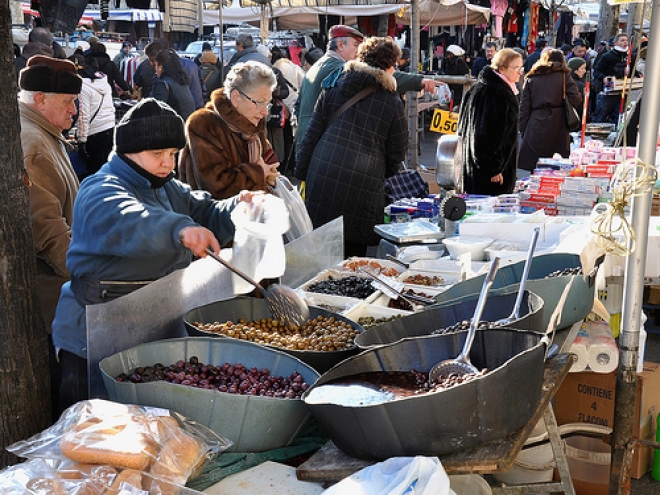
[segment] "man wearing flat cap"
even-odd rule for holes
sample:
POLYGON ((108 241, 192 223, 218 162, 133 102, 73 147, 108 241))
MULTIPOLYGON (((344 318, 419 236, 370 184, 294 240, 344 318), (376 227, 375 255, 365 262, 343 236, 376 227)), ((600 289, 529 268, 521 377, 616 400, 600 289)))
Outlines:
MULTIPOLYGON (((296 133, 296 154, 300 151, 305 132, 313 113, 316 102, 322 90, 333 86, 341 73, 345 63, 356 58, 359 44, 364 40, 364 35, 359 31, 349 26, 343 25, 335 25, 330 28, 328 45, 326 53, 307 72, 300 88, 295 107, 298 125, 296 133)), ((397 82, 397 91, 401 93, 423 90, 429 92, 435 92, 436 81, 429 79, 425 79, 418 75, 396 71, 393 76, 397 82)))
MULTIPOLYGON (((68 157, 67 150, 71 148, 62 133, 71 127, 76 110, 75 101, 82 88, 82 81, 72 61, 36 55, 29 59, 19 75, 19 105, 21 129, 21 140, 25 170, 29 178, 28 187, 30 215, 37 260, 37 291, 40 301, 42 314, 49 337, 51 385, 59 383, 59 368, 50 336, 54 317, 62 285, 71 278, 66 265, 66 254, 70 243, 74 201, 78 192, 79 182, 68 157)), ((57 387, 52 387, 53 417, 57 417, 58 407, 57 387)))
POLYGON ((42 308, 42 313, 49 334, 62 284, 70 278, 66 265, 66 255, 69 245, 73 215, 73 204, 78 191, 78 180, 66 153, 70 147, 62 133, 71 127, 76 110, 75 101, 82 88, 82 80, 78 74, 75 66, 71 61, 36 55, 29 59, 25 68, 21 70, 19 78, 19 104, 21 128, 21 139, 25 168, 29 177, 28 193, 32 228, 37 257, 38 277, 38 290, 42 308))

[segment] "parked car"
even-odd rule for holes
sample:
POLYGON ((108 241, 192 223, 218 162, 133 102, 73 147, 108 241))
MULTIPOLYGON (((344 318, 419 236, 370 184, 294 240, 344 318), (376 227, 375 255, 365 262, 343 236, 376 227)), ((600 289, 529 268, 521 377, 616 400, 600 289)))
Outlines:
MULTIPOLYGON (((208 43, 212 44, 212 50, 220 60, 220 43, 213 45, 213 43, 218 41, 206 41, 200 40, 189 43, 185 50, 176 52, 182 57, 192 60, 202 52, 202 46, 204 43, 208 43)), ((231 41, 224 41, 223 45, 224 61, 225 66, 236 52, 235 42, 231 41)))

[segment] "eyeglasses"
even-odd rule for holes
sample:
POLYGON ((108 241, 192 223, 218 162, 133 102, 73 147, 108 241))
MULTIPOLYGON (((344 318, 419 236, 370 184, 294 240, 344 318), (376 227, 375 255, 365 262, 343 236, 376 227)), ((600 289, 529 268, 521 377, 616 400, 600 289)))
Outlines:
POLYGON ((509 66, 509 68, 517 72, 523 72, 524 68, 524 66, 509 66))
POLYGON ((257 108, 261 108, 266 110, 269 111, 272 107, 272 103, 258 102, 240 90, 238 89, 236 90, 245 98, 254 104, 257 108))

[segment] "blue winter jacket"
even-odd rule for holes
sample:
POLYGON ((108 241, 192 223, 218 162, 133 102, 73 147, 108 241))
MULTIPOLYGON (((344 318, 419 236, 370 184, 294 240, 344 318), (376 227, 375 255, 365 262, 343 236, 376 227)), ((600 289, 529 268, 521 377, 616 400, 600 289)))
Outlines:
MULTIPOLYGON (((214 233, 222 246, 233 238, 235 229, 229 215, 238 202, 238 197, 216 202, 205 191, 193 191, 175 178, 160 188, 153 188, 148 180, 136 172, 117 155, 113 155, 109 162, 82 183, 75 203, 71 242, 67 256, 67 266, 73 277, 91 280, 114 281, 152 281, 191 264, 193 254, 179 242, 178 235, 183 228, 202 225, 214 233)), ((86 342, 85 309, 76 301, 69 281, 63 286, 53 326, 53 340, 56 347, 64 349, 83 358, 87 357, 86 342)))

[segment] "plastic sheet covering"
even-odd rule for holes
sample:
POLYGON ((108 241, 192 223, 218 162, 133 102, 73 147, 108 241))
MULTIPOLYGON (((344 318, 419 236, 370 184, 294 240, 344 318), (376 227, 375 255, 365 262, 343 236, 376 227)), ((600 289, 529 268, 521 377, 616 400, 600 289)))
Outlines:
POLYGON ((343 217, 340 217, 285 245, 286 263, 286 270, 281 279, 282 284, 295 288, 314 277, 322 270, 337 264, 344 260, 343 249, 343 217))
POLYGON ((196 477, 188 481, 187 486, 192 489, 202 491, 217 483, 226 477, 243 471, 267 461, 283 462, 316 451, 327 442, 328 438, 318 423, 313 418, 306 426, 295 441, 288 446, 257 453, 223 453, 217 456, 212 460, 205 463, 196 477))
MULTIPOLYGON (((110 302, 87 307, 87 326, 89 381, 90 398, 107 398, 99 367, 99 363, 102 359, 137 345, 158 340, 187 336, 182 317, 192 309, 209 303, 234 297, 231 280, 231 272, 213 259, 205 258, 194 262, 185 269, 177 271, 127 295, 110 302)), ((226 259, 231 259, 231 250, 225 250, 220 254, 226 259)))

